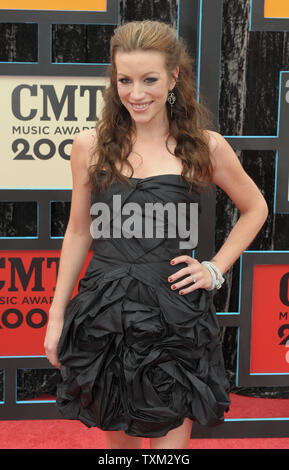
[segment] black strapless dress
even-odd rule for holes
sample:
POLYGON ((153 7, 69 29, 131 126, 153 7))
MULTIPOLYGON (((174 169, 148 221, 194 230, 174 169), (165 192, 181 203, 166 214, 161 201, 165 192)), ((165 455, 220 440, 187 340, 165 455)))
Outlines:
MULTIPOLYGON (((65 419, 78 419, 88 427, 96 426, 103 430, 124 430, 129 436, 158 437, 166 435, 168 431, 181 425, 186 417, 204 426, 214 426, 224 422, 224 413, 229 410, 229 384, 226 375, 219 333, 219 326, 213 301, 213 292, 200 288, 188 294, 180 295, 178 289, 172 291, 168 276, 187 266, 186 262, 170 265, 171 259, 184 254, 192 256, 192 249, 179 249, 180 237, 174 237, 105 237, 92 240, 93 254, 85 274, 78 283, 78 293, 70 299, 66 309, 63 331, 58 346, 58 356, 61 363, 61 379, 57 389, 56 405, 65 419)), ((114 226, 120 213, 112 210, 116 194, 121 204, 134 202, 143 208, 146 202, 165 204, 170 201, 176 204, 197 202, 199 210, 199 194, 195 191, 189 193, 188 184, 180 175, 168 174, 143 178, 130 178, 132 185, 115 180, 109 189, 100 193, 92 191, 91 202, 104 203, 111 211, 109 226, 114 226)), ((121 221, 127 217, 122 213, 121 221)))

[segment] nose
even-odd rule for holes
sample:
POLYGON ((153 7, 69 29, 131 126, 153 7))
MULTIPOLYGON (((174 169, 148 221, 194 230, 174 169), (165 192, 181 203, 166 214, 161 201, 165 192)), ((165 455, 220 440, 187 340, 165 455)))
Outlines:
POLYGON ((139 100, 143 99, 143 98, 145 94, 142 84, 138 82, 134 82, 131 89, 131 99, 134 100, 139 100))

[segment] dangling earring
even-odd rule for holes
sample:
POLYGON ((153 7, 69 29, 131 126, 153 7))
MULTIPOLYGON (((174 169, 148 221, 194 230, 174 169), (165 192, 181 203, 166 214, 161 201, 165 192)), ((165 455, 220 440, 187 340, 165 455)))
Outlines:
POLYGON ((172 118, 173 107, 176 101, 176 96, 174 92, 172 91, 170 91, 168 95, 167 100, 169 103, 171 107, 170 109, 171 111, 171 116, 172 118))

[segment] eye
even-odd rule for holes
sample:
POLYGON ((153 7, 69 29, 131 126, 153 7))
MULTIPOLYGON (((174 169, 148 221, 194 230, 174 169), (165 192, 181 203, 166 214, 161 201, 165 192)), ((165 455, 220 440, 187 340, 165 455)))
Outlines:
POLYGON ((126 84, 130 82, 131 81, 127 78, 120 78, 118 81, 122 84, 126 84))
POLYGON ((148 77, 144 80, 147 81, 149 83, 153 83, 157 81, 157 78, 153 77, 148 77))

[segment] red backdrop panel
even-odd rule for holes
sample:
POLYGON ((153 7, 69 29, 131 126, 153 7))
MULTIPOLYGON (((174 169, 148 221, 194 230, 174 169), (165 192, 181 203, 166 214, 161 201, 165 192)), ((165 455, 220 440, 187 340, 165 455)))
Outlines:
MULTIPOLYGON (((0 356, 31 356, 46 355, 43 346, 49 309, 53 299, 59 263, 60 250, 7 250, 1 251, 0 262, 0 356)), ((90 251, 79 276, 78 280, 83 276, 93 253, 90 251)), ((77 293, 78 282, 77 280, 72 296, 77 293)))
POLYGON ((289 265, 254 265, 253 288, 251 346, 251 358, 250 373, 289 373, 289 308, 288 291, 289 265))

